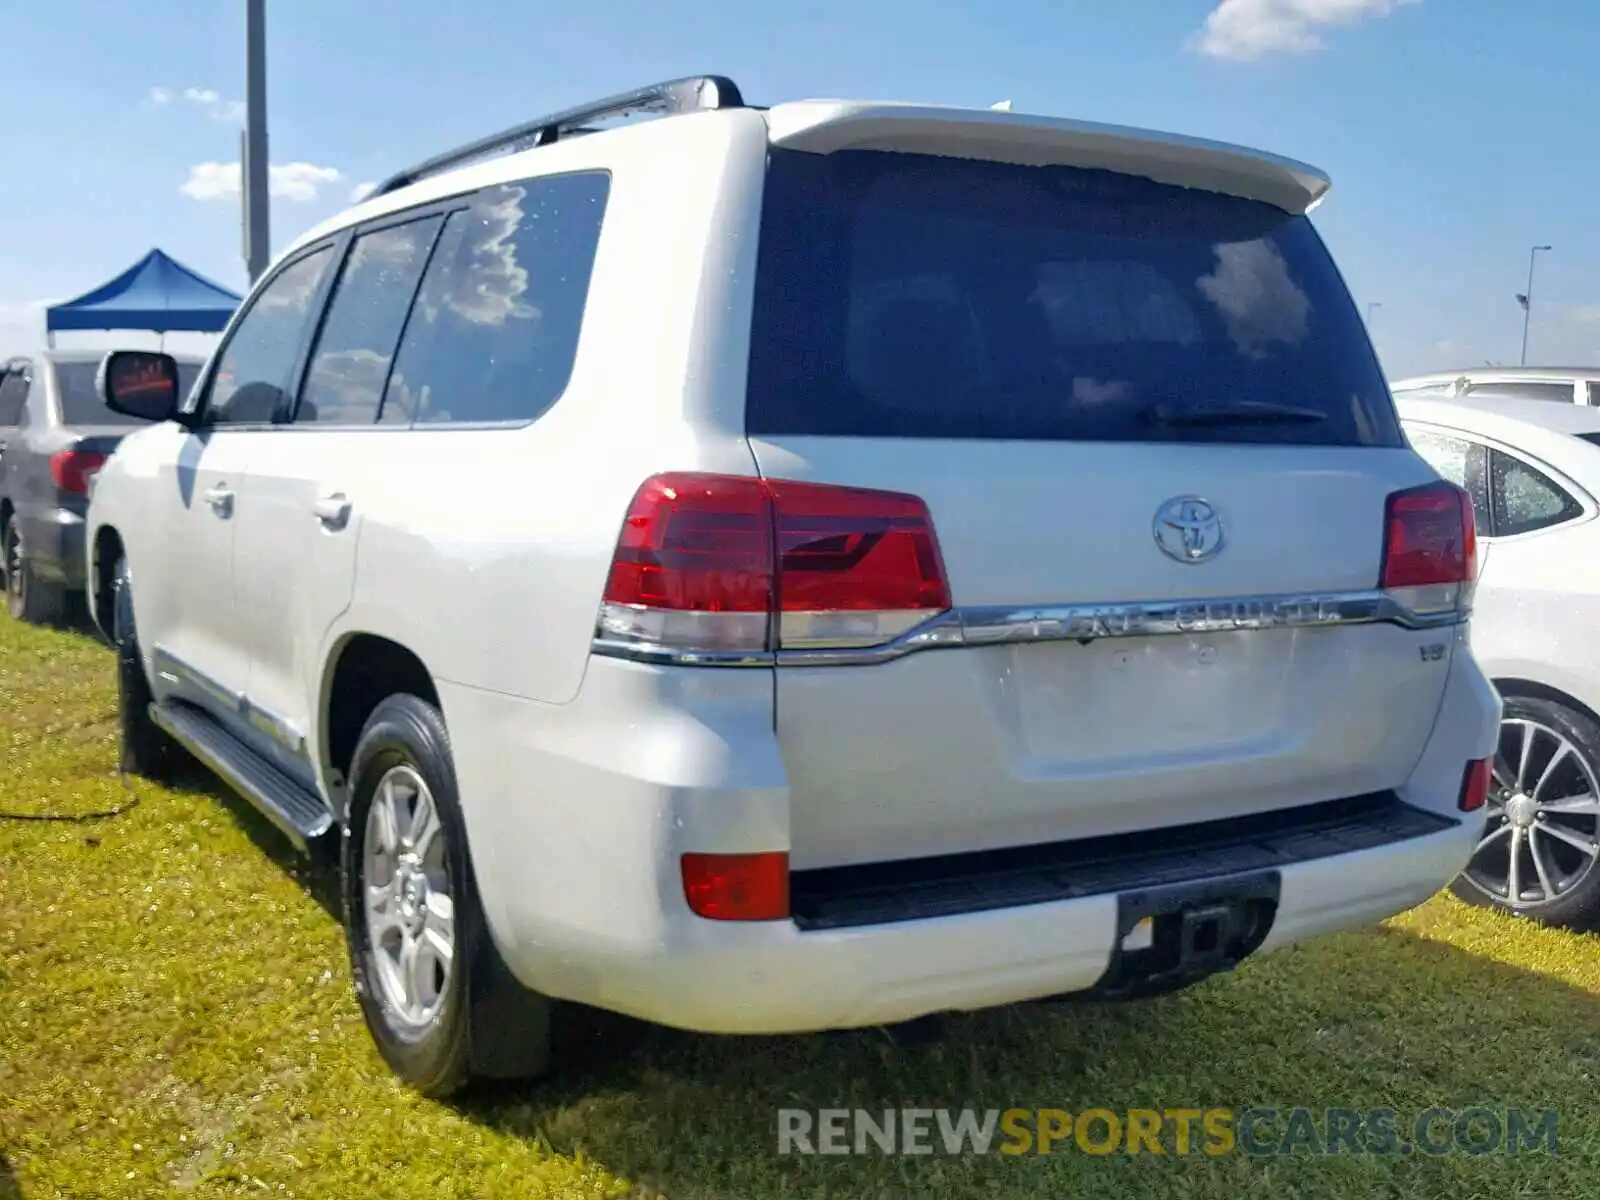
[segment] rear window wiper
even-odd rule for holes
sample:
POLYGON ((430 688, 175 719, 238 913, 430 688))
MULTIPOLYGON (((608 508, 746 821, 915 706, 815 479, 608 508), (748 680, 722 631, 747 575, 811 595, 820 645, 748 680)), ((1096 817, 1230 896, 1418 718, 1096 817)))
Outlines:
POLYGON ((1138 417, 1142 423, 1166 428, 1320 423, 1328 420, 1328 414, 1319 410, 1278 404, 1244 402, 1235 404, 1206 407, 1181 407, 1157 404, 1142 410, 1138 417))

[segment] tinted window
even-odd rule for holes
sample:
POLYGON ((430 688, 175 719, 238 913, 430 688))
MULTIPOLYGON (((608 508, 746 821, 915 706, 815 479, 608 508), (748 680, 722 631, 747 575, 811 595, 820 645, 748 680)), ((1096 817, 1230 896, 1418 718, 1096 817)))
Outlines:
POLYGON ((1591 406, 1595 406, 1600 407, 1600 383, 1594 382, 1587 383, 1587 403, 1591 406))
POLYGON ((819 154, 774 151, 765 188, 746 423, 751 433, 974 438, 1225 441, 1402 445, 1391 399, 1353 302, 1310 222, 1263 204, 1103 171, 1011 165, 878 152, 819 154))
MULTIPOLYGON (((110 410, 102 402, 95 387, 99 363, 94 361, 56 363, 55 370, 58 396, 63 424, 77 426, 142 424, 139 419, 110 410)), ((194 384, 199 368, 193 363, 178 363, 178 396, 186 396, 194 384)))
POLYGON ((1466 393, 1473 398, 1497 398, 1543 400, 1569 404, 1574 403, 1575 395, 1573 384, 1568 383, 1510 382, 1472 383, 1466 393))
POLYGON ((595 172, 532 180, 490 189, 474 197, 471 207, 450 216, 429 266, 403 338, 385 398, 383 422, 414 420, 419 423, 528 421, 559 399, 573 368, 609 186, 609 177, 595 172))
POLYGON ((369 424, 376 420, 394 352, 442 218, 435 217, 384 229, 355 238, 333 295, 302 390, 295 423, 369 424))
POLYGON ((1491 479, 1495 516, 1495 533, 1500 536, 1509 536, 1548 527, 1580 516, 1583 509, 1577 500, 1547 476, 1529 464, 1498 451, 1491 453, 1491 479))
POLYGON ((1473 498, 1477 526, 1480 533, 1487 535, 1491 530, 1491 510, 1487 472, 1487 448, 1478 443, 1417 427, 1408 427, 1407 434, 1412 447, 1445 479, 1467 490, 1473 498))
POLYGON ((206 418, 209 423, 259 423, 271 421, 282 405, 313 303, 331 258, 331 250, 324 247, 285 268, 258 294, 225 345, 213 382, 206 418))
POLYGON ((20 422, 23 406, 28 394, 28 383, 26 377, 19 371, 9 371, 0 378, 0 426, 7 427, 15 426, 20 422))

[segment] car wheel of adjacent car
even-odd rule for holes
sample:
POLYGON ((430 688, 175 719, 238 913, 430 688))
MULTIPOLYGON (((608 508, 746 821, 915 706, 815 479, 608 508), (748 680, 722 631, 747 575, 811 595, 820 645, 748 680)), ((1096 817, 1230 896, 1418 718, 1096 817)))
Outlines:
POLYGON ((167 778, 181 759, 181 749, 150 717, 149 708, 153 699, 137 639, 132 602, 131 579, 125 559, 118 559, 114 573, 112 639, 117 659, 118 710, 120 732, 120 766, 125 772, 157 780, 167 778))
POLYGON ((1556 926, 1585 930, 1600 921, 1600 724, 1577 708, 1545 699, 1510 694, 1505 697, 1495 777, 1484 834, 1468 867, 1451 886, 1454 893, 1467 902, 1494 907, 1556 926))
POLYGON ((6 593, 8 610, 13 619, 36 624, 58 623, 65 612, 65 594, 63 590, 37 579, 27 556, 17 517, 12 513, 0 534, 5 566, 6 593))
POLYGON ((354 977, 365 1020, 385 1060, 400 1077, 426 1095, 445 1096, 460 1090, 472 1077, 519 1078, 542 1074, 550 1064, 552 1001, 520 987, 502 961, 486 929, 467 846, 448 734, 439 710, 414 695, 394 695, 381 702, 369 718, 353 756, 351 805, 345 834, 342 867, 345 920, 354 977))

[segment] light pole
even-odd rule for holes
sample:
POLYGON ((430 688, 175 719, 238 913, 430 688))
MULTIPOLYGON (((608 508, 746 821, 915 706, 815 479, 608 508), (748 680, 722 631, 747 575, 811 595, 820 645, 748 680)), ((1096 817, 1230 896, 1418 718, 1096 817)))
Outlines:
POLYGON ((1551 245, 1539 245, 1531 248, 1530 253, 1528 279, 1526 292, 1517 296, 1518 301, 1524 309, 1524 323, 1520 364, 1526 366, 1528 336, 1531 317, 1531 305, 1536 257, 1538 253, 1553 250, 1551 245))
POLYGON ((246 126, 242 140, 241 173, 243 209, 244 256, 250 281, 253 285, 265 271, 270 262, 269 157, 266 112, 265 0, 246 0, 246 126))

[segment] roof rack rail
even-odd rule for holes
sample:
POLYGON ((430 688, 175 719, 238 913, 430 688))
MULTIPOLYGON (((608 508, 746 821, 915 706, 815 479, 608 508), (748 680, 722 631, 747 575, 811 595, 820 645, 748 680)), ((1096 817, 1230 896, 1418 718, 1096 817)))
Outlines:
POLYGON ((549 144, 564 136, 597 132, 585 124, 645 111, 667 116, 696 111, 745 107, 740 90, 732 80, 718 75, 701 75, 654 84, 535 119, 436 156, 388 178, 371 193, 372 197, 384 195, 456 166, 497 153, 508 154, 549 144))

